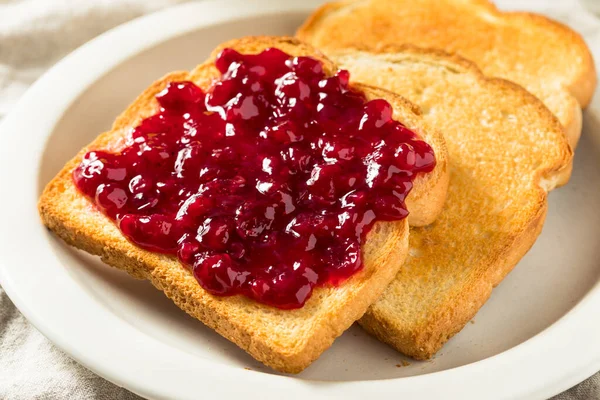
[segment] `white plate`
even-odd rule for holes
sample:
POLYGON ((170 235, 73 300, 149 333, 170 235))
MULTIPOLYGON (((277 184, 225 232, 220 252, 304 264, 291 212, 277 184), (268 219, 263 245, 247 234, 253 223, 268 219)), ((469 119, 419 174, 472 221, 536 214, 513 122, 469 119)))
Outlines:
POLYGON ((585 132, 576 159, 572 183, 550 195, 550 212, 541 238, 512 274, 494 292, 491 299, 464 330, 450 341, 434 360, 397 367, 407 360, 353 326, 314 364, 297 377, 278 375, 260 365, 239 349, 182 312, 146 282, 138 281, 66 246, 40 226, 35 203, 44 185, 77 150, 109 126, 114 117, 148 84, 170 70, 190 68, 204 59, 215 45, 227 39, 250 34, 290 34, 318 1, 307 0, 283 2, 234 0, 226 3, 209 1, 184 5, 130 23, 102 36, 73 53, 35 84, 0 128, 0 282, 20 310, 43 334, 82 364, 111 381, 146 397, 186 399, 221 396, 242 396, 246 398, 363 396, 473 399, 544 398, 566 389, 600 369, 600 287, 599 283, 600 192, 600 106, 596 102, 585 115, 585 132))

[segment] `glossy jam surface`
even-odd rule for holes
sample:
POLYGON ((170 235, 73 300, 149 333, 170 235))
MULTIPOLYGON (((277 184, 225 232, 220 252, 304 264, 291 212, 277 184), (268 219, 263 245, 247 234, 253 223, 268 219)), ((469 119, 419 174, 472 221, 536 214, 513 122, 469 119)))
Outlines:
POLYGON ((116 222, 125 236, 136 245, 152 251, 174 254, 191 270, 201 286, 214 295, 242 294, 263 303, 285 309, 302 307, 317 285, 339 284, 362 268, 361 244, 376 220, 400 220, 408 215, 404 202, 416 173, 432 171, 436 160, 431 148, 400 123, 392 120, 392 107, 384 100, 366 101, 364 94, 349 88, 349 73, 343 70, 327 78, 319 61, 306 57, 292 57, 276 49, 268 49, 257 55, 242 55, 231 49, 224 49, 215 64, 222 75, 206 93, 190 82, 172 82, 156 97, 161 107, 157 114, 142 121, 132 132, 125 147, 117 153, 90 151, 72 174, 77 187, 94 201, 97 207, 116 222))

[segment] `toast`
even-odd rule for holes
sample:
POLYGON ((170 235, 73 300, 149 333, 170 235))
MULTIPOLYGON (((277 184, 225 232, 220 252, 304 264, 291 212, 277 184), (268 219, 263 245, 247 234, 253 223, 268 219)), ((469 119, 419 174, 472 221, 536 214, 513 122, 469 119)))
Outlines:
POLYGON ((450 185, 444 210, 433 224, 420 228, 411 228, 409 257, 395 279, 359 322, 369 332, 401 352, 417 359, 427 359, 434 355, 448 339, 463 328, 490 296, 492 289, 507 275, 533 244, 542 228, 547 208, 547 192, 554 188, 572 161, 572 151, 555 116, 535 97, 514 83, 500 79, 487 78, 469 61, 443 52, 404 46, 387 46, 368 51, 360 50, 343 50, 331 52, 330 56, 341 66, 350 70, 356 81, 379 86, 401 93, 422 107, 424 120, 445 133, 450 159, 450 185))
MULTIPOLYGON (((206 90, 220 74, 214 65, 215 57, 222 48, 228 47, 247 54, 254 54, 270 47, 276 47, 293 56, 307 55, 320 60, 328 76, 338 70, 336 65, 315 49, 292 38, 255 37, 236 40, 224 44, 215 50, 208 60, 190 72, 174 72, 154 83, 139 96, 116 120, 111 130, 101 135, 67 164, 45 189, 39 202, 39 211, 44 224, 67 243, 92 254, 100 256, 105 263, 125 271, 134 277, 148 280, 158 289, 162 291, 182 309, 239 346, 256 359, 280 372, 299 373, 331 345, 335 338, 355 322, 380 295, 393 278, 406 257, 408 246, 408 219, 392 222, 377 222, 370 232, 363 247, 364 268, 339 286, 317 287, 303 308, 291 310, 282 310, 263 305, 242 296, 220 297, 211 295, 200 286, 189 269, 184 267, 175 257, 146 251, 130 243, 121 233, 113 222, 95 208, 92 203, 77 190, 71 178, 71 172, 80 162, 84 154, 91 149, 117 150, 133 127, 143 119, 158 112, 158 104, 154 97, 171 81, 189 80, 206 90)), ((369 98, 384 98, 392 104, 394 111, 393 117, 415 132, 434 148, 438 165, 431 174, 416 177, 412 195, 418 219, 425 220, 438 214, 445 198, 448 179, 446 148, 442 136, 434 130, 430 130, 416 111, 416 107, 401 97, 388 91, 363 85, 353 85, 369 98)))
POLYGON ((584 41, 578 34, 562 24, 537 14, 518 12, 501 12, 488 0, 342 0, 324 5, 311 15, 298 31, 297 36, 324 51, 352 46, 365 46, 410 44, 426 48, 438 48, 451 53, 456 53, 474 62, 487 76, 504 78, 519 84, 538 97, 556 115, 563 126, 571 146, 575 148, 580 137, 582 124, 581 109, 589 105, 596 86, 596 74, 593 59, 584 41))

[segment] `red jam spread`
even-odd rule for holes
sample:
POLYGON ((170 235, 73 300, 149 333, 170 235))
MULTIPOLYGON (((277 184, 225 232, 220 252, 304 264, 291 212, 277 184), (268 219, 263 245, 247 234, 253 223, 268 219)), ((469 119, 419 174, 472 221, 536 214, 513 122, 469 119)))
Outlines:
POLYGON ((320 61, 307 57, 293 57, 273 47, 256 55, 243 55, 231 49, 224 49, 215 61, 221 76, 206 93, 192 82, 173 82, 157 95, 160 111, 142 122, 133 130, 124 148, 118 152, 89 151, 73 173, 75 184, 104 213, 115 221, 124 235, 134 244, 151 251, 177 255, 192 271, 199 284, 210 293, 223 296, 242 294, 262 303, 284 309, 301 308, 316 286, 340 284, 362 268, 361 246, 374 223, 379 220, 394 221, 408 216, 405 201, 416 173, 432 171, 436 163, 432 148, 400 123, 392 119, 392 106, 385 100, 366 100, 365 95, 349 86, 349 72, 341 70, 331 77, 326 76, 320 61))

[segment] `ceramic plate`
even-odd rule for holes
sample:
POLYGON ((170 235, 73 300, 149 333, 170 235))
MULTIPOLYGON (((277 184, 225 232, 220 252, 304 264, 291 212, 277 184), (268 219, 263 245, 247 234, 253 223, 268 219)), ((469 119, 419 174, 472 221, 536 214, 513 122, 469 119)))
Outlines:
MULTIPOLYGON (((558 393, 600 370, 600 245, 600 105, 596 101, 585 114, 584 133, 578 149, 571 184, 550 194, 550 209, 544 231, 532 250, 496 290, 489 301, 463 331, 450 340, 434 359, 424 363, 407 359, 372 338, 356 326, 344 333, 324 355, 298 377, 276 374, 180 310, 147 282, 134 280, 118 270, 106 267, 97 259, 67 247, 41 226, 35 204, 45 184, 78 150, 111 125, 114 118, 151 82, 171 70, 190 69, 204 60, 215 45, 228 39, 255 34, 291 34, 319 1, 230 0, 190 3, 128 23, 90 42, 59 63, 30 89, 0 128, 0 282, 19 309, 48 338, 83 365, 107 379, 145 397, 187 399, 239 396, 249 399, 341 396, 348 398, 368 396, 430 399, 445 398, 477 399, 542 398, 558 393)), ((588 38, 595 52, 600 43, 588 38)))

